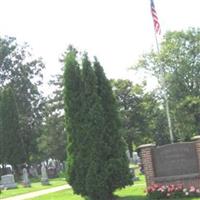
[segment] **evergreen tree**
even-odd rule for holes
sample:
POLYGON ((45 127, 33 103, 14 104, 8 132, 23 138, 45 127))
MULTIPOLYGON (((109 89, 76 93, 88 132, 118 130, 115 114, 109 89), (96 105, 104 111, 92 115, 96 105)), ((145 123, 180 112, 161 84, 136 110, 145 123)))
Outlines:
POLYGON ((108 200, 113 199, 113 193, 115 189, 123 187, 131 183, 131 178, 128 167, 128 161, 125 154, 125 145, 119 132, 119 127, 120 125, 115 100, 112 94, 112 90, 108 80, 106 78, 102 68, 96 60, 94 66, 95 70, 93 69, 86 53, 82 58, 82 69, 80 74, 80 68, 78 63, 76 60, 76 51, 72 48, 70 48, 65 60, 65 71, 64 75, 65 95, 65 109, 67 129, 68 139, 67 157, 68 163, 68 180, 75 193, 88 197, 92 200, 108 200))
MULTIPOLYGON (((114 96, 112 92, 112 88, 109 81, 106 77, 102 67, 95 57, 94 68, 97 79, 97 87, 98 95, 101 101, 100 102, 103 109, 103 115, 105 123, 104 126, 104 130, 101 132, 102 136, 102 141, 101 148, 98 150, 101 151, 101 158, 100 156, 101 163, 104 167, 106 173, 103 175, 107 178, 104 183, 106 185, 105 189, 104 194, 105 195, 103 199, 112 199, 113 192, 118 188, 122 188, 131 183, 131 176, 129 172, 128 161, 125 152, 125 144, 119 131, 120 129, 120 123, 119 116, 117 110, 117 105, 114 96)), ((100 200, 101 198, 97 198, 100 200)))
POLYGON ((3 90, 1 95, 0 112, 0 120, 1 124, 0 137, 0 142, 1 150, 0 161, 3 165, 8 164, 10 164, 15 167, 16 165, 21 163, 23 158, 23 152, 21 139, 19 136, 19 124, 18 113, 14 95, 12 89, 8 87, 3 90))
POLYGON ((83 163, 83 167, 87 170, 83 173, 84 177, 83 177, 85 184, 85 190, 83 194, 94 200, 100 199, 103 200, 106 195, 106 190, 107 186, 106 181, 106 173, 107 169, 105 168, 104 163, 102 159, 104 155, 102 149, 104 148, 103 139, 103 132, 105 131, 104 126, 105 122, 104 121, 103 110, 101 105, 100 98, 97 92, 97 80, 94 71, 88 58, 87 54, 84 54, 82 61, 83 68, 82 70, 83 90, 82 88, 83 94, 83 114, 84 112, 83 126, 84 134, 85 136, 81 145, 81 153, 79 158, 83 163))
MULTIPOLYGON (((80 150, 80 145, 81 135, 82 131, 80 127, 81 127, 81 75, 79 65, 76 59, 76 54, 77 54, 76 50, 72 47, 70 46, 64 60, 65 65, 64 74, 64 104, 66 122, 67 136, 67 167, 68 165, 67 174, 67 178, 69 183, 73 188, 75 192, 79 194, 81 190, 81 184, 79 188, 76 183, 79 181, 77 177, 78 177, 77 172, 80 168, 80 167, 77 162, 77 155, 80 150)), ((81 178, 80 181, 81 183, 81 178)))

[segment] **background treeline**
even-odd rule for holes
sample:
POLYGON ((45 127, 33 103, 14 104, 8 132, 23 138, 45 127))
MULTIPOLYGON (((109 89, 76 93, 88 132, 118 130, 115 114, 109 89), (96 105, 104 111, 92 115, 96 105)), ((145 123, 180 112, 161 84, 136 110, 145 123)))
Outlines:
MULTIPOLYGON (((115 97, 118 105, 117 110, 120 117, 120 125, 119 129, 125 140, 129 150, 132 151, 132 148, 144 143, 154 142, 160 145, 169 143, 169 137, 163 97, 163 89, 160 85, 161 79, 160 67, 164 69, 164 76, 169 104, 174 136, 176 141, 189 141, 192 136, 200 134, 200 28, 183 31, 178 31, 166 33, 161 44, 160 53, 153 51, 142 56, 137 65, 132 70, 144 70, 154 76, 158 79, 158 87, 152 91, 147 91, 145 81, 141 84, 135 84, 129 80, 110 80, 115 97)), ((44 65, 41 59, 33 57, 27 44, 22 45, 18 44, 15 38, 7 37, 1 37, 0 40, 0 163, 4 164, 8 163, 15 165, 25 162, 29 163, 43 160, 50 157, 58 159, 62 161, 66 160, 67 130, 65 127, 64 110, 63 73, 54 76, 49 83, 50 87, 54 88, 52 95, 45 97, 40 88, 42 84, 42 72, 44 65)))

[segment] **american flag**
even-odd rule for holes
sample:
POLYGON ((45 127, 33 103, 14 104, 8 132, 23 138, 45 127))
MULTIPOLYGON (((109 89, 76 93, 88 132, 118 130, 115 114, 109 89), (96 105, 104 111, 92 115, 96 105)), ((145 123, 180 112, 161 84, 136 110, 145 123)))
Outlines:
POLYGON ((158 34, 161 34, 161 30, 160 25, 158 19, 157 12, 156 14, 155 6, 153 0, 151 0, 151 12, 153 20, 155 32, 158 34))

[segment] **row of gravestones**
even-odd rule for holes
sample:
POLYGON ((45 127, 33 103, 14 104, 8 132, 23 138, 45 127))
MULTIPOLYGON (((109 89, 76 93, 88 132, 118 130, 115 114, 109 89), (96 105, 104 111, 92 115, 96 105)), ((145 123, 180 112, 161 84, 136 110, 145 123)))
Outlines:
MULTIPOLYGON (((65 164, 61 162, 57 161, 52 162, 52 161, 50 162, 45 162, 46 167, 47 169, 47 173, 49 178, 56 178, 61 171, 62 173, 65 169, 65 164)), ((41 167, 41 165, 39 164, 37 165, 31 165, 29 168, 29 172, 30 176, 34 178, 38 178, 40 173, 39 174, 41 167)))
MULTIPOLYGON (((0 189, 5 189, 3 188, 9 189, 18 187, 17 186, 16 182, 15 184, 14 175, 12 174, 7 174, 9 175, 5 175, 1 176, 0 189)), ((47 185, 49 184, 48 177, 45 165, 43 164, 42 163, 41 172, 41 181, 42 185, 47 185)), ((23 168, 22 185, 23 183, 24 187, 31 187, 31 183, 29 178, 28 173, 26 168, 23 168)))

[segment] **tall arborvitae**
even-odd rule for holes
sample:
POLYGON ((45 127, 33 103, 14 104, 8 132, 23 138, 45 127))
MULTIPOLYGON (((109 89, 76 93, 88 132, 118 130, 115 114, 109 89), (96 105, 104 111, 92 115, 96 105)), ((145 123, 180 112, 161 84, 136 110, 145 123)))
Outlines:
POLYGON ((105 123, 104 128, 104 132, 102 132, 103 143, 100 149, 102 157, 100 158, 106 170, 106 174, 104 175, 106 178, 106 182, 103 184, 106 184, 108 200, 112 198, 113 191, 119 188, 125 187, 126 185, 131 184, 131 176, 129 170, 128 161, 125 152, 125 144, 119 131, 120 129, 120 123, 118 114, 117 109, 117 105, 115 99, 113 95, 111 86, 109 81, 106 77, 104 73, 103 69, 99 63, 95 57, 94 68, 97 79, 97 85, 98 95, 101 100, 101 105, 103 109, 103 114, 105 123))
POLYGON ((101 149, 103 144, 102 141, 102 134, 104 131, 104 123, 103 110, 100 101, 100 99, 97 93, 97 79, 86 54, 83 56, 82 63, 83 67, 82 71, 83 87, 83 109, 85 116, 83 122, 83 129, 85 132, 85 137, 83 142, 81 146, 82 147, 80 156, 81 162, 84 162, 85 174, 84 180, 85 186, 85 195, 94 200, 99 199, 103 200, 103 193, 102 193, 105 189, 106 185, 105 184, 105 176, 103 163, 101 161, 101 152, 98 151, 101 149))
POLYGON ((0 162, 3 164, 8 164, 8 163, 15 167, 17 164, 21 164, 23 160, 23 155, 22 142, 20 137, 19 136, 19 125, 18 114, 14 95, 11 88, 8 87, 3 90, 1 95, 0 112, 1 130, 0 134, 1 142, 0 140, 1 152, 1 158, 0 162))
POLYGON ((80 78, 80 71, 78 63, 76 61, 76 54, 73 49, 66 55, 65 66, 65 72, 64 76, 65 82, 65 108, 67 124, 68 140, 68 171, 69 181, 75 193, 89 197, 90 200, 109 200, 113 199, 113 193, 115 189, 124 187, 131 182, 128 166, 128 162, 125 153, 125 147, 120 134, 119 133, 119 121, 115 102, 109 82, 106 78, 101 67, 97 61, 94 64, 95 70, 93 69, 86 53, 82 58, 82 72, 80 78))
POLYGON ((71 185, 76 193, 80 190, 79 189, 76 185, 78 179, 77 176, 77 170, 79 167, 77 164, 77 155, 79 151, 79 146, 81 138, 81 112, 81 77, 79 65, 76 59, 76 54, 77 54, 76 50, 72 47, 70 46, 66 55, 64 62, 65 62, 64 81, 64 93, 65 113, 67 133, 67 175, 69 184, 71 185))

